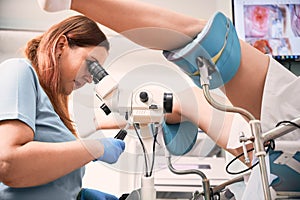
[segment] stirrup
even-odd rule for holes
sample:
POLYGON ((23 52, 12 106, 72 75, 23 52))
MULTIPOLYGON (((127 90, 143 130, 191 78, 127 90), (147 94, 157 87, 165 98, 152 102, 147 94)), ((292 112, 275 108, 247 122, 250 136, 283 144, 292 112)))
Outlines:
POLYGON ((179 66, 186 74, 190 76, 197 86, 201 87, 200 80, 200 76, 197 64, 197 57, 204 57, 216 65, 216 71, 211 75, 210 86, 211 89, 217 88, 223 85, 232 79, 238 70, 241 58, 241 50, 239 40, 232 22, 223 14, 218 11, 208 22, 204 28, 196 37, 192 42, 181 48, 171 51, 163 51, 163 55, 170 61, 179 66))

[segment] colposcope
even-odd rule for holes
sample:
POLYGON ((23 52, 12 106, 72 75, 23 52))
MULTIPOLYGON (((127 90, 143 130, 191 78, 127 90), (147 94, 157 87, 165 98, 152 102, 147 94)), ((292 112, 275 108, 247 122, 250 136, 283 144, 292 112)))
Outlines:
MULTIPOLYGON (((133 126, 135 129, 140 142, 142 137, 149 138, 154 138, 153 148, 155 148, 155 138, 157 134, 158 127, 163 123, 165 113, 172 113, 173 101, 173 94, 160 85, 148 85, 146 84, 139 87, 132 91, 126 90, 126 91, 118 89, 118 84, 97 61, 86 60, 88 70, 92 76, 95 84, 95 89, 96 95, 102 103, 100 107, 107 116, 112 112, 116 112, 123 116, 127 122, 125 128, 121 129, 115 138, 124 139, 127 134, 128 127, 133 126)), ((152 164, 145 154, 145 173, 142 177, 140 190, 132 192, 132 195, 138 194, 141 199, 156 200, 156 192, 154 186, 154 178, 152 172, 154 164, 154 151, 153 153, 152 164)), ((145 148, 141 141, 144 150, 145 148)))

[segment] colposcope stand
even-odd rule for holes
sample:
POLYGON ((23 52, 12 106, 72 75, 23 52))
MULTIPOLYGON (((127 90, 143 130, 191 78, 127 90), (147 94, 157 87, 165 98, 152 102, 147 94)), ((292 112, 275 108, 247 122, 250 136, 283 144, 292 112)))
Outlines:
MULTIPOLYGON (((167 89, 159 85, 155 85, 151 84, 149 85, 145 84, 139 88, 134 91, 128 91, 131 97, 128 105, 124 106, 128 117, 127 121, 132 125, 138 124, 140 132, 139 134, 137 128, 138 127, 134 126, 137 134, 141 136, 140 141, 142 138, 149 140, 153 139, 153 145, 155 145, 154 132, 157 133, 158 129, 161 125, 164 119, 164 114, 172 112, 173 98, 173 94, 165 91, 167 89)), ((154 159, 150 171, 145 167, 145 174, 142 175, 141 180, 141 188, 135 190, 128 196, 126 200, 156 200, 156 190, 154 186, 154 177, 153 173, 154 159)), ((144 153, 148 155, 147 150, 153 148, 150 143, 145 144, 141 142, 144 149, 144 153)), ((148 161, 145 154, 145 165, 147 165, 148 161)), ((155 153, 153 149, 153 159, 155 153)), ((123 106, 117 106, 120 108, 123 106)))

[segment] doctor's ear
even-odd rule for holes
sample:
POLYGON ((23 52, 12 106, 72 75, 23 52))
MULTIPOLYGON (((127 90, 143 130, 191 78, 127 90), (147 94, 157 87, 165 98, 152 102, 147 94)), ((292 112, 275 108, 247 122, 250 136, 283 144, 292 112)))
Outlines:
POLYGON ((63 36, 60 36, 55 46, 56 57, 59 58, 61 55, 64 49, 68 44, 68 43, 67 39, 65 35, 61 35, 63 36))

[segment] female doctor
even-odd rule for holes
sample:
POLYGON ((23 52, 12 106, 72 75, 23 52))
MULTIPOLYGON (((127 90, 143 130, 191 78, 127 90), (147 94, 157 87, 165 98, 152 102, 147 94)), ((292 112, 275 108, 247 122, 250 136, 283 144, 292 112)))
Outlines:
MULTIPOLYGON (((27 59, 17 58, 7 60, 0 64, 0 86, 1 90, 0 119, 0 200, 14 200, 18 199, 27 200, 40 199, 75 200, 80 192, 79 200, 95 191, 81 190, 82 178, 84 174, 84 165, 95 159, 108 163, 115 163, 125 148, 124 141, 112 138, 107 138, 88 140, 80 140, 69 111, 68 99, 73 90, 81 88, 85 83, 91 83, 92 79, 87 67, 86 60, 95 60, 102 64, 108 55, 109 45, 105 36, 95 22, 84 16, 79 15, 68 18, 53 26, 42 35, 28 42, 25 52, 27 59)), ((97 195, 103 199, 118 199, 115 197, 98 191, 97 195)))

